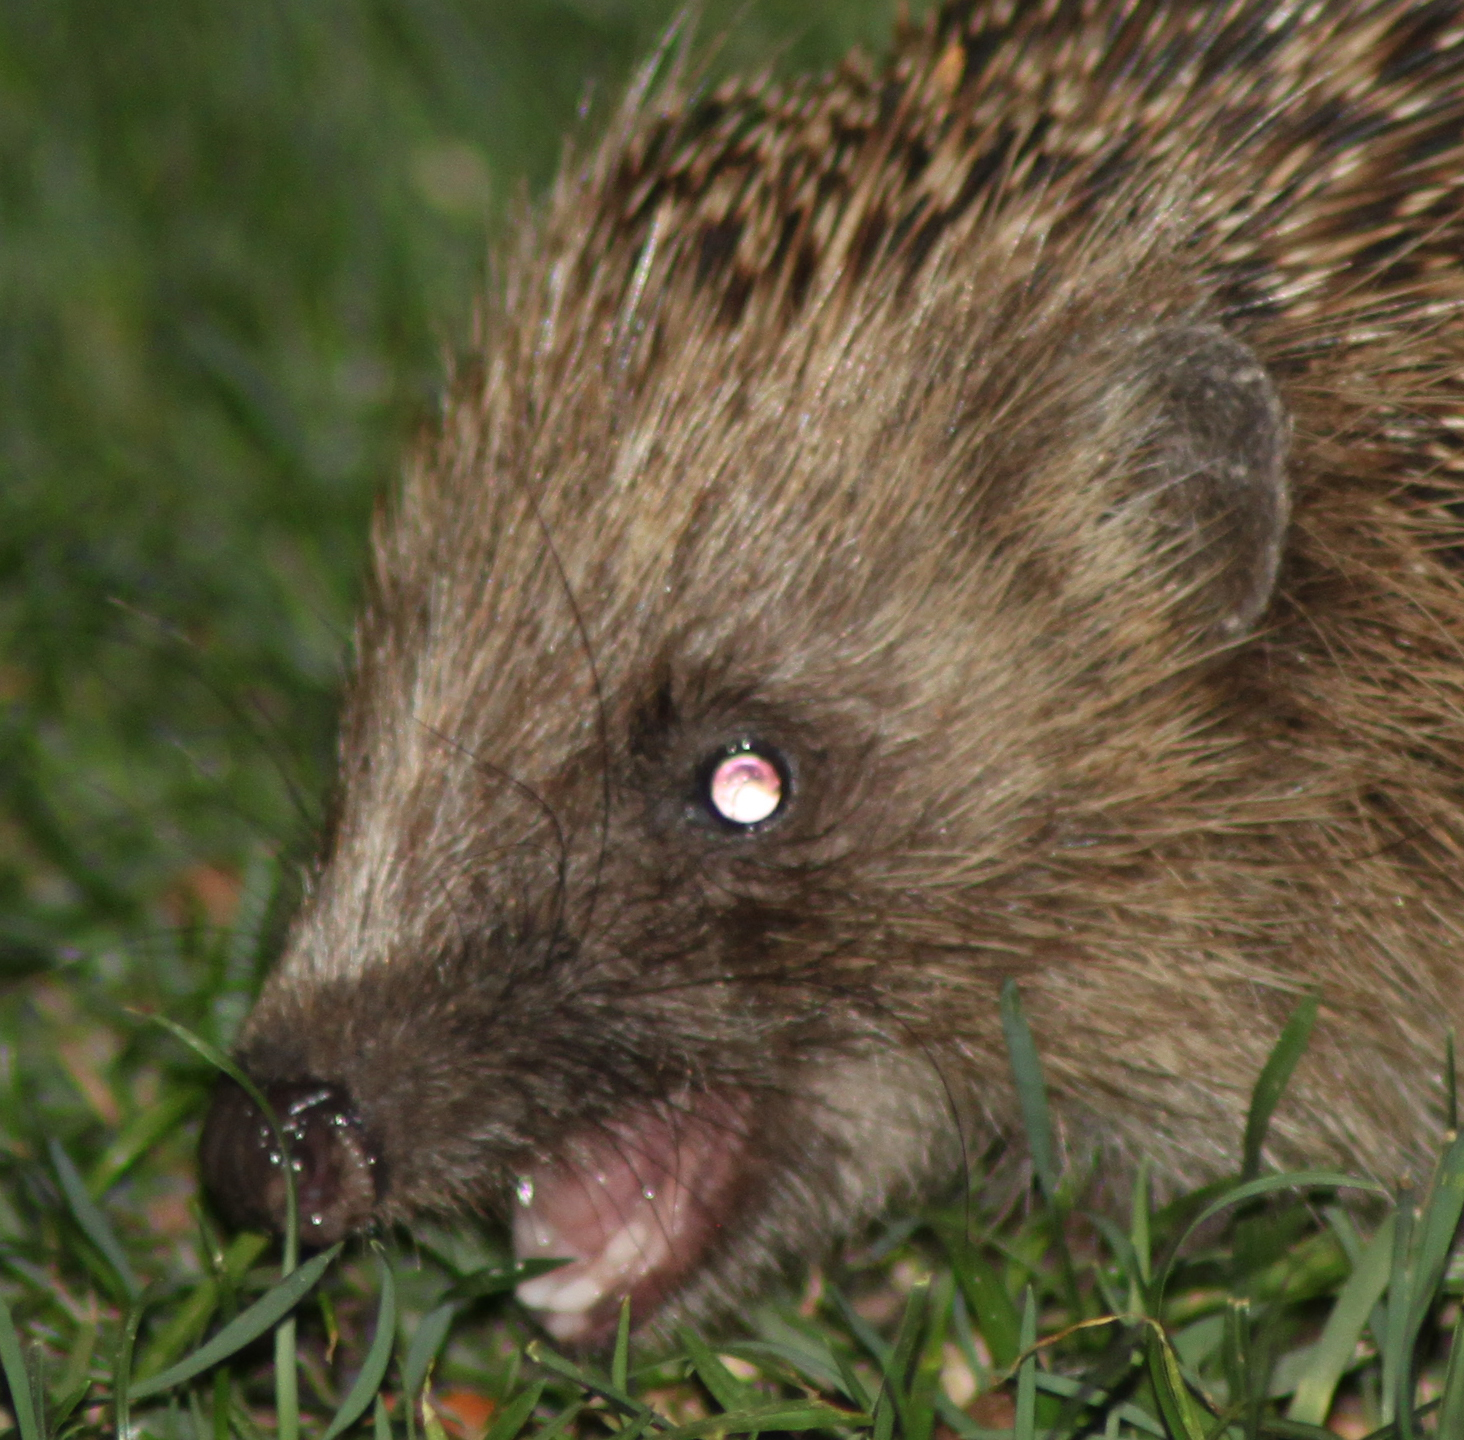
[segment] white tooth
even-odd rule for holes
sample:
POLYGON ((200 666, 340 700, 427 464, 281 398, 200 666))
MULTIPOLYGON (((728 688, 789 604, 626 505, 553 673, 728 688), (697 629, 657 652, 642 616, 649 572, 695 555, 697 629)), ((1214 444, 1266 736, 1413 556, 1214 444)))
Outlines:
POLYGON ((572 1314, 561 1314, 547 1313, 541 1317, 540 1322, 553 1339, 563 1342, 572 1342, 582 1338, 588 1329, 588 1321, 584 1311, 572 1314))
POLYGON ((576 1276, 564 1276, 561 1272, 555 1271, 522 1283, 517 1287, 516 1294, 521 1303, 531 1309, 559 1314, 572 1314, 586 1311, 599 1301, 604 1292, 603 1284, 593 1271, 576 1276))
POLYGON ((665 1251, 665 1238, 655 1220, 636 1219, 626 1225, 612 1237, 596 1262, 596 1268, 620 1276, 633 1269, 644 1272, 654 1267, 665 1251))

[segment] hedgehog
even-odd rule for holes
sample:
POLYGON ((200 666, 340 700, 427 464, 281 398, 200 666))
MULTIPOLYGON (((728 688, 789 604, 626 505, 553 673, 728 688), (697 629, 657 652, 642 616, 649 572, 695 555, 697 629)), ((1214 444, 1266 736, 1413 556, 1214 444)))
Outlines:
MULTIPOLYGON (((1464 1017, 1464 588, 1460 567, 1464 401, 1464 4, 1451 0, 964 0, 899 29, 890 58, 798 81, 704 81, 673 45, 641 74, 599 143, 570 154, 549 197, 518 226, 435 426, 382 519, 342 732, 338 811, 281 956, 236 1049, 290 1140, 304 1238, 315 1244, 424 1213, 482 1212, 511 1225, 518 1255, 568 1261, 519 1289, 552 1336, 594 1344, 628 1298, 639 1322, 715 1318, 882 1214, 959 1184, 964 1158, 1021 1131, 997 997, 1015 982, 1041 1051, 1060 1145, 1108 1169, 1145 1157, 1170 1185, 1235 1172, 1251 1087, 1287 1014, 1314 995, 1319 1019, 1266 1143, 1270 1162, 1398 1174, 1438 1143, 1446 1033, 1464 1017)), ((282 1157, 257 1105, 230 1081, 217 1091, 200 1146, 206 1184, 237 1223, 283 1224, 282 1157)))

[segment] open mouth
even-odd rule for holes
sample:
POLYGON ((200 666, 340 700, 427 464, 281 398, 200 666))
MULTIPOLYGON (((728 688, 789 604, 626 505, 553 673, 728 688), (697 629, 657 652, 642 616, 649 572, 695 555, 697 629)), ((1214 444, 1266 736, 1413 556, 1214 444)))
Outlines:
POLYGON ((519 1285, 516 1295, 554 1338, 568 1343, 595 1344, 613 1332, 622 1300, 629 1296, 634 1318, 641 1321, 695 1266, 727 1219, 746 1138, 744 1111, 732 1101, 699 1102, 683 1109, 656 1111, 574 1138, 561 1157, 538 1166, 520 1180, 512 1226, 517 1259, 563 1258, 571 1262, 519 1285))

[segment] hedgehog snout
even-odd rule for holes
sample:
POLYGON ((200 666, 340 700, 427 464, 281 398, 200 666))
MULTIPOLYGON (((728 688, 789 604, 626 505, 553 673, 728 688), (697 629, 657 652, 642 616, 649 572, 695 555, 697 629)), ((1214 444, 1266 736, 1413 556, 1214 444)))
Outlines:
MULTIPOLYGON (((260 1089, 288 1150, 295 1185, 299 1235, 306 1244, 321 1246, 333 1243, 368 1223, 381 1193, 381 1165, 350 1095, 338 1084, 307 1078, 261 1085, 260 1089)), ((254 1100, 232 1078, 220 1077, 200 1140, 200 1163, 205 1184, 225 1218, 236 1227, 284 1232, 287 1217, 285 1171, 278 1134, 254 1100)))

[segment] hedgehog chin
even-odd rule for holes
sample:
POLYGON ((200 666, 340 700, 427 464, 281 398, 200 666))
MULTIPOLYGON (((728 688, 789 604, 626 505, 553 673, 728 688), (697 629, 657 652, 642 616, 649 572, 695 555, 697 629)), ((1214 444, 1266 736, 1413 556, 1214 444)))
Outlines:
POLYGON ((555 1340, 586 1347, 602 1343, 614 1333, 621 1303, 629 1297, 634 1319, 642 1322, 700 1260, 725 1221, 744 1141, 739 1105, 721 1102, 638 1116, 574 1138, 559 1158, 537 1166, 518 1182, 512 1237, 518 1260, 559 1259, 569 1262, 519 1284, 516 1295, 555 1340))

